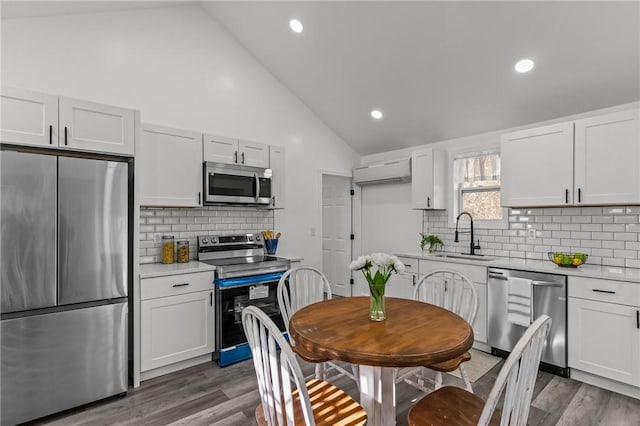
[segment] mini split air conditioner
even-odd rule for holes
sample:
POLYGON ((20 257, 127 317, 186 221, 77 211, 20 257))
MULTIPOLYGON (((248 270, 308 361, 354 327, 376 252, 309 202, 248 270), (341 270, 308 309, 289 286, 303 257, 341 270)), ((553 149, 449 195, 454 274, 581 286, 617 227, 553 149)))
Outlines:
POLYGON ((410 158, 404 159, 359 166, 353 169, 353 178, 355 183, 359 185, 365 185, 399 182, 411 182, 411 175, 410 158))

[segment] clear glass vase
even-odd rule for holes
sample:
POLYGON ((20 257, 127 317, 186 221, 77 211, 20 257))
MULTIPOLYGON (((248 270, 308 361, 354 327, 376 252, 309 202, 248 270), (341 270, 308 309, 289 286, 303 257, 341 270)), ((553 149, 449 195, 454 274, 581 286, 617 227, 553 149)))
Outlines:
POLYGON ((386 315, 384 295, 386 285, 375 287, 369 284, 370 292, 370 307, 369 316, 370 320, 375 321, 382 321, 386 319, 386 315))

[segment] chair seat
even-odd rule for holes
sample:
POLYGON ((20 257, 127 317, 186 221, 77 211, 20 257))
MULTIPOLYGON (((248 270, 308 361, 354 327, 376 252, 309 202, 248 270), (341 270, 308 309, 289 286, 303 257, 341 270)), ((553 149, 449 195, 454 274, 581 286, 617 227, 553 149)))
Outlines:
MULTIPOLYGON (((337 426, 348 426, 365 425, 367 417, 365 410, 345 392, 325 381, 313 379, 306 383, 315 420, 316 425, 337 426)), ((294 413, 295 425, 305 425, 302 409, 300 404, 298 391, 293 391, 294 403, 294 413)), ((267 426, 268 424, 263 412, 262 403, 256 408, 255 415, 257 424, 261 426, 267 426)))
POLYGON ((328 361, 329 359, 325 357, 320 356, 307 350, 299 345, 295 345, 297 346, 292 346, 293 351, 304 360, 311 363, 320 363, 328 361))
MULTIPOLYGON (((476 426, 485 405, 485 401, 473 394, 463 389, 457 387, 445 386, 429 394, 420 400, 415 406, 411 408, 408 414, 408 424, 411 426, 421 426, 425 425, 434 426, 449 426, 453 425, 460 426, 476 426)), ((501 413, 496 409, 489 425, 499 425, 501 413)))
POLYGON ((454 359, 439 363, 424 366, 432 370, 442 372, 449 372, 454 371, 459 368, 460 364, 467 361, 471 360, 471 355, 468 351, 466 353, 454 359))

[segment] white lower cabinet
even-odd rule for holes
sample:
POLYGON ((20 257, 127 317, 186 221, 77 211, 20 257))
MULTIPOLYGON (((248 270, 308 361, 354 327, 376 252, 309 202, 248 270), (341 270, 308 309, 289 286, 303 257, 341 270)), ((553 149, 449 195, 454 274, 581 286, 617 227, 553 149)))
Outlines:
POLYGON ((568 326, 568 361, 571 368, 634 386, 640 387, 640 304, 638 297, 640 290, 637 283, 633 283, 569 277, 568 326))
POLYGON ((214 313, 213 300, 214 296, 213 279, 213 272, 200 272, 145 279, 141 279, 141 371, 143 372, 214 352, 214 313))
POLYGON ((479 349, 486 349, 481 345, 486 345, 488 337, 487 328, 488 319, 487 312, 487 268, 482 266, 469 265, 465 264, 444 262, 440 261, 420 260, 419 269, 421 277, 428 273, 437 269, 446 269, 456 271, 467 277, 473 284, 477 294, 478 300, 478 308, 475 320, 472 325, 474 333, 474 347, 480 344, 479 349))
POLYGON ((418 260, 413 258, 399 257, 399 259, 405 266, 405 271, 398 274, 392 274, 387 284, 385 291, 385 296, 409 299, 413 299, 413 292, 418 279, 418 260))

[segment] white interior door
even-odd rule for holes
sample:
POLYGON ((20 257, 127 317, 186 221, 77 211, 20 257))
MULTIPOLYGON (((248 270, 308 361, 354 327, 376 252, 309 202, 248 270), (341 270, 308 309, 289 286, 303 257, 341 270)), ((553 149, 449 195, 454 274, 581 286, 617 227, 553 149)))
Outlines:
POLYGON ((323 272, 330 282, 333 294, 343 296, 351 296, 351 288, 350 281, 351 273, 349 266, 351 259, 351 198, 350 194, 351 186, 351 179, 347 177, 323 174, 322 179, 322 210, 323 272))

